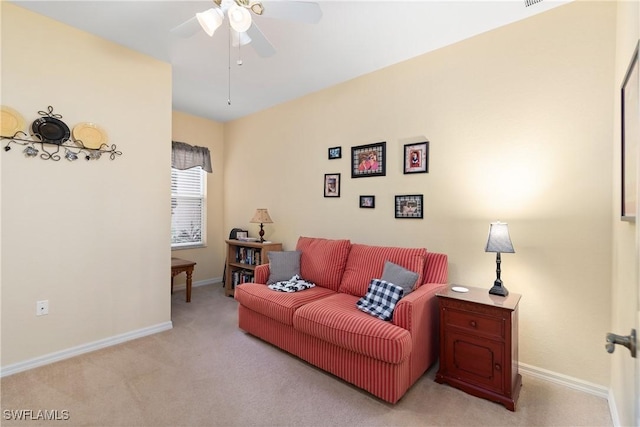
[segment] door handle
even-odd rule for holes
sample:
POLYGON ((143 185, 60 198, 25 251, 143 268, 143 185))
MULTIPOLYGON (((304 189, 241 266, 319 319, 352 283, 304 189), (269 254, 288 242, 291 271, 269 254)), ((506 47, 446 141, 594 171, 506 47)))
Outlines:
POLYGON ((637 357, 636 356, 636 330, 632 329, 630 335, 626 336, 622 336, 615 334, 611 333, 607 333, 606 338, 606 342, 605 347, 608 353, 613 353, 615 349, 615 344, 621 345, 629 349, 633 358, 637 357))

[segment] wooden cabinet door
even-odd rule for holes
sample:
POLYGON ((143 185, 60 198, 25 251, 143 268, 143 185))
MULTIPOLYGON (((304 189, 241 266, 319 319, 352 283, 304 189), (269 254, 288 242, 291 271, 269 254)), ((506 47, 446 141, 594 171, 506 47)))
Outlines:
POLYGON ((505 389, 504 382, 504 343, 497 341, 453 331, 447 330, 444 337, 445 353, 444 367, 446 375, 462 380, 471 385, 475 385, 499 393, 504 393, 505 389))

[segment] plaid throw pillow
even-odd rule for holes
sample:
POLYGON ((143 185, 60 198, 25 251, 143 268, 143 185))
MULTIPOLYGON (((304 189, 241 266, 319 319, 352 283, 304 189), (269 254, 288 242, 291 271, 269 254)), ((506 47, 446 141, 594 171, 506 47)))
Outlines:
POLYGON ((404 290, 400 287, 386 281, 378 279, 372 279, 367 292, 356 304, 358 309, 386 321, 392 319, 394 309, 398 301, 402 298, 404 290))

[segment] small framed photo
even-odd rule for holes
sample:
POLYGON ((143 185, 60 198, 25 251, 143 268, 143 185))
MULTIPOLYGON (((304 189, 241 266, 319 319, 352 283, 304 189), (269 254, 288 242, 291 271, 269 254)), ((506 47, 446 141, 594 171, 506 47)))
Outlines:
POLYGON ((324 197, 340 197, 340 173, 334 173, 330 174, 324 174, 324 197))
POLYGON ((395 218, 412 218, 423 219, 423 195, 395 195, 395 218))
POLYGON ((236 239, 244 239, 248 238, 248 231, 238 231, 236 234, 236 239))
POLYGON ((328 159, 330 160, 335 159, 339 159, 342 157, 341 152, 341 148, 340 146, 338 147, 330 147, 328 150, 328 159))
POLYGON ((429 141, 424 142, 408 144, 404 144, 404 174, 419 173, 428 173, 429 147, 429 141))
POLYGON ((386 172, 386 142, 376 143, 351 147, 352 168, 351 178, 378 176, 385 176, 386 172))
POLYGON ((359 198, 359 207, 362 208, 375 208, 375 196, 371 195, 360 195, 359 198))

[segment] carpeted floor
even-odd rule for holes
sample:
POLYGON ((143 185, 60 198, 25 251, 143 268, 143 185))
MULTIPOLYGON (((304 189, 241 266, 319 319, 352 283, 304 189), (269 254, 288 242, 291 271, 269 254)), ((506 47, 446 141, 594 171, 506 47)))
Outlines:
POLYGON ((515 413, 500 405, 468 395, 454 388, 434 383, 435 367, 427 372, 396 405, 390 405, 290 355, 239 330, 237 326, 237 304, 234 299, 226 297, 219 284, 194 288, 190 305, 184 302, 184 292, 176 292, 172 298, 172 317, 174 328, 168 331, 4 378, 1 382, 2 426, 52 425, 61 426, 555 426, 612 426, 607 400, 528 376, 523 376, 523 386, 515 413), (34 418, 43 410, 58 412, 59 421, 19 421, 10 419, 12 411, 31 410, 34 418))

